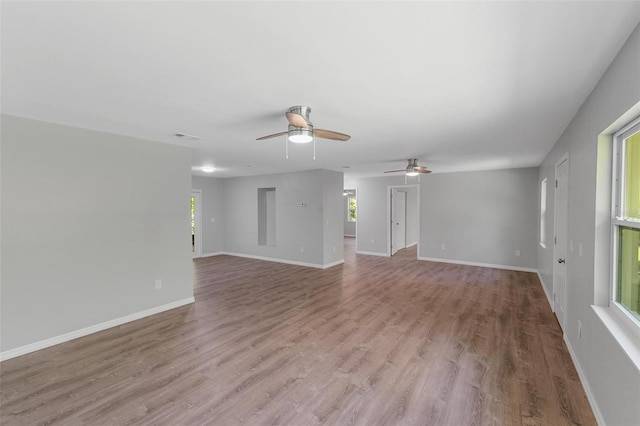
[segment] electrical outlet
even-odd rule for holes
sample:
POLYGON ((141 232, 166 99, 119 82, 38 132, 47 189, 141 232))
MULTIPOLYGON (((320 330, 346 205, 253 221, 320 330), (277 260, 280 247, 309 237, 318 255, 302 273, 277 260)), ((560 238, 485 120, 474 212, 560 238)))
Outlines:
POLYGON ((371 245, 375 244, 374 243, 374 239, 371 239, 370 242, 371 245))
POLYGON ((446 244, 441 244, 441 249, 442 251, 446 250, 446 244))
POLYGON ((155 282, 155 289, 157 290, 162 288, 162 280, 160 279, 156 279, 155 282))
POLYGON ((520 250, 518 249, 516 249, 515 252, 515 256, 519 257, 521 254, 520 250))
POLYGON ((334 254, 335 252, 336 254, 336 248, 334 245, 332 249, 334 254))
POLYGON ((300 253, 304 253, 304 246, 300 246, 300 253))

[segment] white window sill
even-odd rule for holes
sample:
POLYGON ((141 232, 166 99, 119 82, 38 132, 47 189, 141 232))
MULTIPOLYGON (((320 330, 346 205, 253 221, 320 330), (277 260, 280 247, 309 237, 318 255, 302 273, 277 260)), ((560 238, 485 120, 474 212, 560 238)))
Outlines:
POLYGON ((620 345, 626 354, 638 370, 640 371, 640 340, 635 332, 625 323, 611 307, 606 307, 591 305, 594 311, 620 345))

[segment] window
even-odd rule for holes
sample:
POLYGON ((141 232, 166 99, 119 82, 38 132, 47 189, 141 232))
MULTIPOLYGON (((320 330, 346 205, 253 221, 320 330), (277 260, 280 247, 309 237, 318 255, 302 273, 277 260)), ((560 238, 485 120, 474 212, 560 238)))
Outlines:
POLYGON ((540 196, 540 231, 539 242, 541 247, 546 248, 546 210, 547 188, 547 177, 541 181, 540 196))
POLYGON ((195 253, 195 198, 193 195, 190 197, 191 209, 191 238, 192 252, 195 253))
POLYGON ((357 203, 356 198, 353 194, 348 197, 348 222, 356 222, 357 212, 357 203))
POLYGON ((618 306, 632 318, 640 324, 640 118, 615 136, 614 168, 616 177, 613 190, 612 228, 613 242, 613 275, 611 294, 611 303, 618 306))

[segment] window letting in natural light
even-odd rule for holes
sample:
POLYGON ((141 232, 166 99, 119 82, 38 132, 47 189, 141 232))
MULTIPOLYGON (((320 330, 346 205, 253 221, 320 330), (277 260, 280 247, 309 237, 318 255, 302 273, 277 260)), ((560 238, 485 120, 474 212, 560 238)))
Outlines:
POLYGON ((195 197, 191 196, 190 200, 191 208, 191 238, 192 252, 195 252, 195 197))
POLYGON ((612 268, 614 276, 612 282, 612 304, 618 306, 640 325, 640 120, 636 120, 632 125, 615 136, 614 170, 616 170, 612 222, 612 234, 614 239, 613 250, 614 251, 612 268))
POLYGON ((357 201, 355 196, 351 194, 348 198, 348 222, 356 222, 357 212, 357 201))
POLYGON ((546 210, 547 188, 547 177, 541 181, 540 194, 540 236, 539 240, 540 244, 543 248, 546 248, 546 210))

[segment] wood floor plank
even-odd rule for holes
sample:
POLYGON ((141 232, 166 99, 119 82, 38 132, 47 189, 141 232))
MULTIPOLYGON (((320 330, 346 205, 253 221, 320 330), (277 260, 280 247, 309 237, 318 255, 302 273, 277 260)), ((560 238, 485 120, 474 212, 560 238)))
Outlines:
POLYGON ((416 260, 415 247, 403 250, 391 258, 355 254, 354 239, 345 239, 345 264, 323 270, 227 256, 210 257, 194 260, 195 303, 1 363, 0 368, 0 423, 4 425, 322 425, 596 425, 596 421, 536 274, 416 260))

